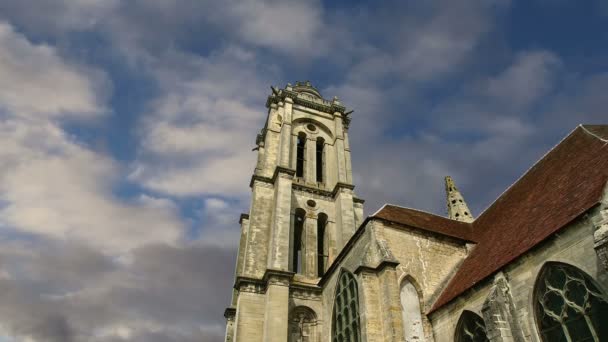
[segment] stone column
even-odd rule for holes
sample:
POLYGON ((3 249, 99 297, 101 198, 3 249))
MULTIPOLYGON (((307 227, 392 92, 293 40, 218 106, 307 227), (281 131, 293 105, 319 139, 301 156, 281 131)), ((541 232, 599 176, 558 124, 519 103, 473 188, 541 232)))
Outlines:
POLYGON ((379 300, 382 308, 382 318, 385 341, 389 341, 400 342, 405 340, 402 315, 402 309, 400 305, 399 286, 395 268, 397 264, 391 264, 383 268, 379 273, 379 278, 381 291, 379 300))
POLYGON ((311 185, 316 186, 316 141, 312 136, 307 136, 307 140, 305 148, 306 159, 305 168, 305 181, 311 185))
POLYGON ((317 217, 312 213, 311 215, 307 215, 305 222, 303 243, 304 243, 303 249, 304 255, 304 264, 303 272, 307 278, 317 278, 317 238, 318 240, 317 231, 317 217))
POLYGON ((260 246, 265 246, 269 243, 272 212, 274 205, 273 199, 274 187, 271 183, 265 180, 253 178, 252 183, 252 194, 251 207, 248 232, 246 237, 246 241, 243 258, 243 262, 242 275, 261 279, 266 268, 266 263, 268 259, 268 248, 260 248, 260 246))
POLYGON ((266 300, 264 313, 263 342, 284 342, 288 341, 288 325, 289 303, 289 285, 292 274, 280 272, 269 272, 264 276, 267 284, 266 295, 266 300))
POLYGON ((351 156, 349 138, 347 129, 345 129, 344 132, 345 163, 346 173, 346 182, 350 184, 353 184, 352 173, 352 167, 351 156))
POLYGON ((290 247, 291 201, 292 182, 295 172, 294 170, 277 167, 274 177, 274 209, 272 213, 270 237, 268 247, 268 269, 288 271, 290 258, 289 247, 290 247))
POLYGON ((492 342, 519 342, 524 340, 520 326, 517 320, 517 316, 506 277, 501 272, 496 275, 494 282, 489 295, 482 307, 482 312, 487 331, 488 339, 492 342))
POLYGON ((265 319, 265 297, 259 284, 239 284, 239 292, 234 325, 236 328, 234 332, 234 342, 262 342, 265 319))
POLYGON ((290 98, 286 98, 282 108, 281 109, 279 115, 282 115, 281 122, 281 139, 280 160, 279 165, 288 169, 290 164, 290 159, 292 148, 291 144, 292 144, 291 138, 292 126, 291 118, 292 106, 293 100, 290 98))
POLYGON ((353 197, 353 186, 346 184, 338 183, 334 191, 336 200, 336 211, 337 215, 336 220, 338 225, 337 229, 340 233, 338 237, 338 249, 341 250, 348 240, 351 238, 355 231, 356 227, 353 197))
POLYGON ((344 140, 342 116, 339 112, 334 113, 335 121, 335 132, 336 136, 335 145, 336 154, 337 176, 337 181, 344 183, 349 183, 347 175, 346 162, 346 157, 345 144, 344 140))

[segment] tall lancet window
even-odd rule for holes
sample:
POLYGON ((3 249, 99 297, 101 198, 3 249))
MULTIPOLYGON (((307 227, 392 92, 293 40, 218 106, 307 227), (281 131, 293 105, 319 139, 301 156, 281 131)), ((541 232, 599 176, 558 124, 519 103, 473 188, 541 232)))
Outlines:
POLYGON ((296 163, 296 177, 300 177, 300 178, 304 177, 305 151, 306 139, 306 135, 303 133, 299 133, 298 136, 297 140, 296 163))
POLYGON ((317 250, 318 260, 317 264, 318 268, 317 273, 320 278, 324 273, 326 268, 328 256, 328 232, 326 228, 328 220, 327 215, 323 213, 319 213, 317 221, 317 250))
POLYGON ((535 285, 535 314, 542 341, 558 342, 563 341, 571 342, 584 341, 608 341, 608 305, 606 296, 588 275, 576 268, 567 264, 552 262, 545 265, 541 271, 535 285))
POLYGON ((338 280, 336 287, 335 298, 332 322, 332 342, 360 342, 359 304, 357 283, 355 278, 349 271, 343 271, 338 280))
POLYGON ((485 324, 482 318, 478 315, 470 311, 464 310, 457 324, 455 336, 455 342, 489 342, 487 335, 485 324))
POLYGON ((405 341, 417 341, 424 342, 424 335, 422 323, 422 316, 420 306, 420 299, 416 287, 406 278, 402 283, 400 297, 402 309, 402 316, 404 324, 405 341))
POLYGON ((292 271, 296 273, 302 273, 303 255, 303 246, 302 242, 304 238, 304 227, 305 215, 306 213, 303 209, 297 208, 294 217, 293 245, 292 264, 292 271))
POLYGON ((324 139, 322 138, 318 138, 316 142, 316 179, 319 183, 323 182, 323 178, 324 168, 325 170, 324 162, 325 162, 323 157, 324 155, 324 139))

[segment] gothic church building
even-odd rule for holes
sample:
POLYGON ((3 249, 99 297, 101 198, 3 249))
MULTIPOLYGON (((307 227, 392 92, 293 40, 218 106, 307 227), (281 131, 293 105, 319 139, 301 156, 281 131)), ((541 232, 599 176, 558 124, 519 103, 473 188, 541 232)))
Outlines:
POLYGON ((246 342, 366 342, 389 341, 445 342, 452 341, 608 341, 608 126, 578 126, 475 219, 452 179, 446 176, 448 217, 387 204, 370 216, 363 217, 363 200, 354 193, 348 129, 351 120, 350 113, 338 99, 327 100, 307 81, 279 89, 273 88, 267 101, 268 113, 266 122, 257 139, 257 163, 251 179, 252 198, 249 213, 240 215, 241 232, 232 302, 226 310, 226 341, 246 342))

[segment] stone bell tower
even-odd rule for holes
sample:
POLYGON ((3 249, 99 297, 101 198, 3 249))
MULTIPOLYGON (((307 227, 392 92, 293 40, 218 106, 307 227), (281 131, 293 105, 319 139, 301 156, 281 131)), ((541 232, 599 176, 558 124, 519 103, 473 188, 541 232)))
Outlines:
MULTIPOLYGON (((363 201, 354 195, 348 134, 350 114, 335 96, 332 100, 324 99, 318 90, 308 82, 298 82, 281 89, 272 88, 266 103, 268 110, 266 122, 256 140, 258 157, 251 181, 252 197, 249 213, 240 215, 241 235, 237 260, 235 284, 231 306, 225 311, 227 322, 226 341, 315 341, 313 330, 319 329, 323 319, 306 314, 298 318, 292 317, 294 292, 313 294, 319 290, 318 281, 363 220, 363 201)), ((318 301, 309 305, 304 302, 302 307, 319 305, 318 301)))

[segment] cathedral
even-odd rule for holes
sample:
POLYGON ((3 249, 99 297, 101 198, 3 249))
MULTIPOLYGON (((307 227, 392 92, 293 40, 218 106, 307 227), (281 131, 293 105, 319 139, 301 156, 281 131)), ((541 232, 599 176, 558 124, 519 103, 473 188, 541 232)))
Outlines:
POLYGON ((307 81, 279 89, 272 87, 266 105, 268 112, 266 122, 256 140, 257 160, 250 184, 252 194, 249 212, 240 216, 241 231, 232 300, 226 311, 226 342, 352 342, 401 341, 434 342, 463 341, 608 341, 608 126, 580 125, 546 154, 476 218, 468 208, 464 197, 450 177, 445 178, 447 217, 387 203, 372 215, 363 217, 364 200, 356 195, 352 177, 351 154, 348 131, 352 113, 336 97, 327 100, 307 81))

